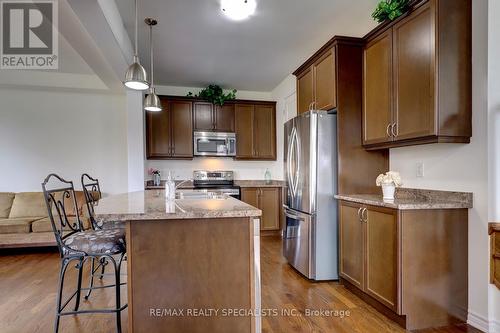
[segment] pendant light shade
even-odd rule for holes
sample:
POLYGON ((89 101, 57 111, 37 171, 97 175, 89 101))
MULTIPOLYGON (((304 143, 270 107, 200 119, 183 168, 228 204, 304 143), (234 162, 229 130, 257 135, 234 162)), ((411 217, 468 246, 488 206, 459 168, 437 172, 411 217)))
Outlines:
POLYGON ((145 99, 144 105, 144 109, 147 111, 156 112, 162 111, 162 109, 161 102, 159 98, 156 94, 154 88, 150 88, 149 92, 145 99))
POLYGON ((137 15, 137 0, 135 0, 135 48, 134 53, 133 62, 126 71, 124 85, 129 88, 135 90, 145 90, 149 88, 149 84, 147 80, 147 76, 146 71, 140 63, 138 55, 138 38, 137 15))
POLYGON ((145 21, 146 24, 149 25, 150 31, 149 37, 150 45, 150 73, 151 83, 148 95, 146 97, 144 103, 144 108, 146 111, 157 112, 162 111, 162 107, 161 102, 158 96, 156 95, 154 85, 154 68, 153 47, 152 30, 153 26, 157 24, 157 20, 150 18, 146 18, 145 21))

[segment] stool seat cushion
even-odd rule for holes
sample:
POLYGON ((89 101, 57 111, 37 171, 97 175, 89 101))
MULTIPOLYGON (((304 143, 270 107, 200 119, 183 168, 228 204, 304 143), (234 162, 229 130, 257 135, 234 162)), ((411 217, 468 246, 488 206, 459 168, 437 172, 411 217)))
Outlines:
POLYGON ((64 248, 64 255, 83 253, 88 254, 116 254, 125 252, 126 247, 125 244, 125 239, 123 230, 117 229, 107 229, 105 230, 89 230, 73 234, 65 239, 64 240, 64 244, 71 249, 64 248))

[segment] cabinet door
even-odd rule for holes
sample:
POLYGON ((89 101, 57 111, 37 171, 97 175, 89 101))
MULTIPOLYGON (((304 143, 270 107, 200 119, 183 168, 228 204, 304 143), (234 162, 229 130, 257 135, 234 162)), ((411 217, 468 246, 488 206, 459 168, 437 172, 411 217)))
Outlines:
POLYGON ((280 230, 281 200, 280 201, 281 193, 281 188, 259 188, 259 207, 262 211, 261 224, 260 226, 261 230, 280 230))
POLYGON ((222 132, 235 132, 235 108, 234 104, 226 104, 222 106, 215 106, 215 130, 222 132))
POLYGON ((358 213, 362 206, 344 202, 340 202, 340 228, 339 232, 340 236, 340 276, 345 279, 357 287, 363 290, 364 282, 364 226, 359 217, 358 213))
POLYGON ((194 130, 201 131, 211 131, 215 129, 213 113, 213 104, 204 102, 195 102, 193 106, 194 122, 194 130))
POLYGON ((365 291, 379 301, 395 311, 397 311, 398 299, 398 236, 397 211, 395 210, 378 207, 371 207, 365 212, 364 217, 366 221, 366 264, 365 291))
MULTIPOLYGON (((394 26, 394 70, 395 102, 396 140, 402 140, 437 134, 435 117, 435 45, 434 18, 429 3, 421 8, 409 18, 394 26)), ((441 93, 446 94, 446 90, 441 93)))
POLYGON ((169 104, 167 100, 162 98, 161 101, 163 110, 159 112, 146 112, 146 154, 148 159, 160 158, 168 158, 171 154, 171 144, 170 140, 171 132, 171 124, 169 104))
POLYGON ((259 189, 257 188, 241 188, 241 200, 246 203, 256 208, 259 208, 259 197, 258 199, 259 193, 259 189))
POLYGON ((273 106, 265 105, 255 105, 254 110, 254 137, 255 157, 259 159, 272 160, 276 160, 276 118, 275 109, 273 106))
POLYGON ((371 144, 392 141, 392 137, 389 134, 392 122, 392 29, 389 30, 368 43, 364 50, 363 89, 363 144, 371 144))
POLYGON ((300 114, 309 111, 311 104, 314 100, 313 89, 313 72, 312 68, 307 69, 307 70, 297 77, 297 92, 298 90, 297 99, 297 110, 298 114, 300 114))
POLYGON ((254 105, 246 104, 237 104, 235 107, 235 126, 237 142, 236 153, 236 157, 239 158, 246 159, 253 158, 255 154, 254 143, 254 105))
POLYGON ((316 103, 314 106, 315 109, 326 110, 330 110, 336 107, 336 86, 335 63, 335 52, 333 48, 325 54, 313 65, 314 73, 314 99, 316 103))
POLYGON ((169 107, 171 114, 171 133, 172 157, 177 158, 193 158, 193 129, 192 122, 193 124, 192 113, 192 102, 182 101, 172 101, 169 103, 169 107))

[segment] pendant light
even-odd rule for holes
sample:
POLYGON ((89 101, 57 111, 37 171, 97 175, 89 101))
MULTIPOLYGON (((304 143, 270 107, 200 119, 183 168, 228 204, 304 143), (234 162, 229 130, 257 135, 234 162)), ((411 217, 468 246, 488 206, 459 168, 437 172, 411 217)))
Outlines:
POLYGON ((135 48, 134 53, 133 62, 126 71, 124 85, 129 88, 135 90, 144 90, 148 89, 149 85, 147 81, 147 76, 146 72, 144 68, 140 63, 138 55, 138 34, 137 17, 138 13, 137 4, 137 0, 135 0, 135 48))
POLYGON ((144 109, 147 111, 157 112, 162 110, 161 102, 158 96, 156 95, 154 85, 154 69, 153 46, 152 31, 153 26, 157 24, 157 20, 150 18, 146 18, 145 21, 146 24, 149 25, 150 31, 149 37, 150 45, 150 80, 151 78, 150 86, 148 94, 145 99, 144 105, 144 109))

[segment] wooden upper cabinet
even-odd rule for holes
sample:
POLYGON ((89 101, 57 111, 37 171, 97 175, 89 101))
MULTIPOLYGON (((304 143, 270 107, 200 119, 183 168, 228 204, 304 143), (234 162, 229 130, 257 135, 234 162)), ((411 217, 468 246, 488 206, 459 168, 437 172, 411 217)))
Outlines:
POLYGON ((172 146, 172 158, 193 158, 193 134, 192 121, 193 123, 192 114, 192 102, 180 101, 171 101, 169 104, 171 114, 172 134, 171 138, 172 146))
POLYGON ((391 23, 380 26, 366 36, 364 71, 364 111, 363 124, 364 130, 363 143, 366 149, 377 149, 438 142, 469 143, 472 132, 471 112, 472 108, 472 85, 471 2, 464 0, 429 0, 416 3, 412 11, 391 23), (387 123, 389 109, 391 116, 387 123))
POLYGON ((313 72, 312 68, 309 68, 306 70, 297 77, 297 113, 299 114, 304 113, 310 110, 312 102, 314 101, 313 82, 313 72))
POLYGON ((161 102, 163 110, 159 112, 146 112, 146 150, 147 158, 150 159, 159 158, 159 159, 171 157, 171 144, 170 140, 171 134, 171 124, 169 104, 167 100, 162 98, 161 102))
POLYGON ((222 106, 216 106, 214 111, 215 119, 214 121, 215 125, 215 130, 221 132, 235 132, 235 105, 226 103, 222 106))
POLYGON ((262 102, 254 104, 235 104, 235 124, 237 144, 236 151, 236 158, 248 160, 276 160, 277 156, 276 149, 276 108, 275 103, 262 102))
POLYGON ((310 109, 321 110, 330 110, 336 108, 337 104, 336 69, 336 53, 334 45, 314 55, 293 74, 297 77, 297 110, 299 114, 309 111, 310 109))
POLYGON ((255 153, 258 158, 263 159, 276 159, 276 120, 275 107, 268 105, 256 105, 254 111, 254 137, 255 153))
POLYGON ((194 121, 194 131, 206 131, 229 132, 235 132, 234 115, 234 104, 230 103, 227 103, 222 106, 215 105, 208 102, 195 102, 193 107, 194 121))
POLYGON ((367 44, 364 51, 363 78, 363 139, 364 144, 382 143, 392 140, 390 133, 392 121, 392 32, 390 29, 367 44))
POLYGON ((336 95, 335 54, 335 50, 333 47, 318 59, 313 66, 314 88, 314 109, 321 110, 328 110, 336 108, 336 95))
POLYGON ((146 150, 148 159, 193 159, 193 139, 192 135, 193 129, 192 102, 179 100, 161 98, 163 110, 159 112, 146 112, 146 150))
POLYGON ((344 202, 340 202, 339 236, 340 238, 340 276, 348 281, 360 289, 364 289, 364 226, 359 213, 363 207, 359 205, 344 202))
POLYGON ((237 158, 241 158, 245 159, 249 158, 253 158, 255 154, 254 145, 254 105, 244 104, 235 104, 235 124, 237 145, 236 150, 237 158))
POLYGON ((194 131, 210 131, 214 130, 213 104, 206 102, 195 102, 193 105, 194 127, 194 131))
POLYGON ((394 119, 395 127, 394 132, 395 140, 403 140, 432 135, 436 135, 435 90, 435 68, 434 17, 429 4, 421 8, 406 20, 397 24, 393 27, 394 45, 393 53, 394 61, 394 90, 396 97, 394 111, 394 119))
POLYGON ((367 293, 394 311, 398 311, 398 287, 399 283, 398 266, 398 241, 397 210, 383 208, 381 207, 370 207, 364 212, 364 216, 366 227, 366 264, 365 289, 367 293))

